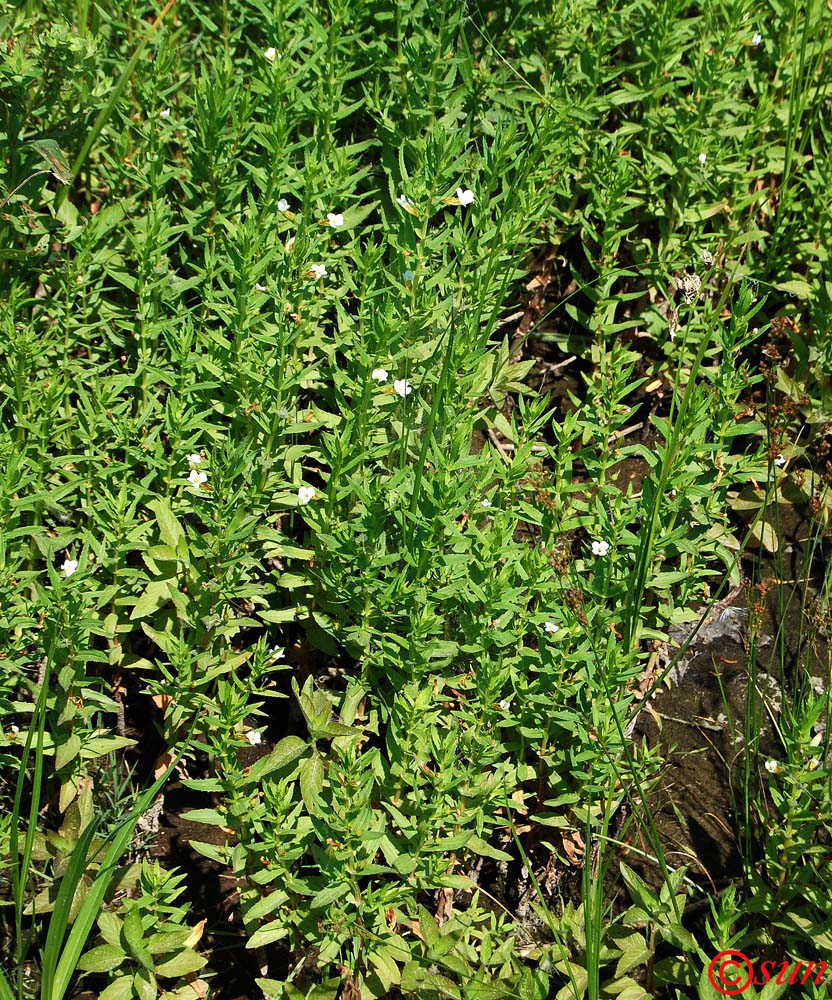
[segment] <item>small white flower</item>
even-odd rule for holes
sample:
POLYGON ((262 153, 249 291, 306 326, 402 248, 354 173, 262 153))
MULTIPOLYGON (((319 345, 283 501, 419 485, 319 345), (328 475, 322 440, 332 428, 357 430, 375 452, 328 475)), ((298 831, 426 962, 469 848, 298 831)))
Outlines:
POLYGON ((507 711, 510 707, 510 701, 507 699, 503 699, 498 703, 500 710, 507 711))
POLYGON ((255 283, 255 290, 259 292, 264 293, 267 291, 267 287, 264 285, 260 283, 255 283))
POLYGON ((275 661, 280 660, 285 658, 285 650, 276 645, 271 647, 270 651, 269 661, 275 661))
POLYGON ((330 227, 335 228, 342 227, 344 223, 343 214, 331 212, 327 214, 327 221, 330 227))
POLYGON ((287 212, 289 209, 289 202, 285 199, 279 199, 277 206, 278 210, 282 212, 287 212))
POLYGON ((69 559, 65 559, 64 563, 62 564, 61 569, 67 578, 73 575, 76 571, 79 565, 77 560, 69 559))
POLYGON ((481 501, 481 507, 486 508, 490 508, 492 505, 491 499, 485 498, 481 501))
POLYGON ((559 625, 551 621, 547 621, 544 625, 545 631, 549 634, 556 634, 559 630, 559 625))
POLYGON ((193 453, 186 456, 189 466, 193 468, 201 464, 203 460, 201 454, 197 453, 193 453))
POLYGON ((298 490, 298 500, 301 505, 305 505, 311 502, 315 497, 317 492, 314 487, 302 486, 298 490))
POLYGON ((414 279, 415 276, 413 271, 409 269, 406 269, 403 275, 403 279, 405 283, 411 283, 414 279))
POLYGON ((159 112, 159 117, 162 119, 168 119, 171 114, 171 110, 169 107, 159 112))
POLYGON ((19 734, 20 730, 18 726, 16 724, 12 724, 10 728, 10 730, 11 734, 15 735, 19 734))
POLYGON ((700 164, 703 165, 706 163, 707 159, 707 154, 703 152, 699 154, 698 159, 700 164))
POLYGON ((456 197, 461 207, 467 206, 473 203, 475 197, 473 192, 469 189, 462 189, 461 187, 456 189, 456 197))
POLYGON ((327 273, 326 266, 322 264, 313 264, 310 268, 309 275, 317 280, 323 278, 327 273))
POLYGON ((382 383, 386 381, 388 377, 388 371, 382 368, 375 368, 371 373, 371 379, 376 381, 382 383))
POLYGON ((267 61, 274 63, 276 58, 281 58, 274 47, 268 47, 264 52, 264 56, 267 61))
POLYGON ((781 468, 785 466, 787 461, 784 455, 782 453, 775 456, 774 463, 777 467, 781 468))
POLYGON ((418 212, 412 199, 411 199, 402 193, 396 199, 399 206, 403 208, 405 211, 414 216, 418 216, 418 212))
POLYGON ((820 767, 821 763, 820 759, 816 757, 812 757, 807 764, 808 769, 811 771, 818 769, 820 767))
POLYGON ((592 551, 593 555, 601 557, 605 556, 609 553, 610 546, 608 542, 604 540, 592 541, 592 551))
POLYGON ((260 732, 253 730, 249 730, 244 735, 244 737, 251 746, 258 746, 262 741, 262 736, 260 732))
POLYGON ((753 47, 759 46, 762 40, 762 35, 757 31, 752 38, 751 43, 753 47))
POLYGON ((283 420, 288 419, 288 410, 285 406, 278 409, 278 417, 283 420))
POLYGON ((403 398, 409 395, 412 391, 412 387, 409 381, 405 379, 403 380, 394 380, 393 387, 396 394, 403 398))
POLYGON ((295 237, 291 236, 287 241, 286 246, 286 251, 291 252, 295 245, 295 237))
POLYGON ((196 489, 207 482, 207 475, 203 472, 193 469, 188 476, 189 481, 196 489))
POLYGON ((769 773, 774 774, 779 773, 782 769, 780 765, 776 760, 770 759, 765 762, 764 765, 765 768, 769 773))

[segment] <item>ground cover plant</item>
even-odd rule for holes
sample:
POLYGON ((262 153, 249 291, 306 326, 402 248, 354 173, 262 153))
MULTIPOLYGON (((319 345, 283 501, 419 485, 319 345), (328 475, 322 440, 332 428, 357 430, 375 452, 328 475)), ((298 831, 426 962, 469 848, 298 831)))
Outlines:
MULTIPOLYGON (((712 958, 730 949, 779 963, 832 961, 825 892, 831 870, 828 693, 831 332, 830 10, 823 1, 475 3, 316 2, 64 3, 0 3, 0 456, 0 765, 0 998, 442 998, 719 997, 712 958), (719 819, 739 861, 718 871, 705 843, 669 843, 653 796, 679 756, 638 729, 703 633, 740 605, 743 699, 709 721, 731 805, 719 819)), ((722 688, 731 656, 712 657, 709 676, 722 688)), ((772 999, 789 987, 773 979, 745 992, 772 999)))

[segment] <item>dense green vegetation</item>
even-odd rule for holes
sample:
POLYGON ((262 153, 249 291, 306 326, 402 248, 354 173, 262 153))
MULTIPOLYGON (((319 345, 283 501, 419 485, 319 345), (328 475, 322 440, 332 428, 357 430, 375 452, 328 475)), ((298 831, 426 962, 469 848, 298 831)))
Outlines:
POLYGON ((832 960, 827 891, 832 866, 828 715, 830 668, 813 684, 808 654, 827 654, 829 583, 810 558, 828 547, 832 278, 831 15, 827 3, 653 0, 489 3, 221 0, 172 3, 0 2, 0 796, 1 998, 261 996, 297 1000, 716 997, 708 963, 728 947, 759 958, 832 960), (734 876, 711 885, 661 838, 649 797, 671 751, 635 736, 634 719, 684 651, 666 641, 763 564, 748 545, 778 565, 746 600, 802 601, 797 647, 774 635, 781 700, 775 709, 754 683, 759 620, 745 629, 749 703, 727 771, 736 805, 724 824, 742 859, 734 876), (174 785, 192 796, 182 819, 205 830, 191 845, 234 890, 226 933, 171 854, 152 854, 155 814, 174 785), (787 563, 776 498, 811 513, 806 565, 787 563), (220 990, 231 945, 249 992, 220 990), (775 726, 777 755, 761 752, 760 719, 775 726))

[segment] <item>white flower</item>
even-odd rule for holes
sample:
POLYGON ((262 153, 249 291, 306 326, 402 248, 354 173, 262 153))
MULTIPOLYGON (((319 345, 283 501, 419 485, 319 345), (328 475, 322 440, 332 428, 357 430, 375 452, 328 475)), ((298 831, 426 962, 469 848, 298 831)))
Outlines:
POLYGON ((395 393, 404 398, 412 392, 412 387, 409 381, 405 379, 406 380, 394 380, 393 386, 395 393))
POLYGON ((807 765, 809 770, 815 770, 820 767, 821 763, 818 757, 814 757, 809 760, 807 765))
POLYGON ((403 194, 398 195, 397 200, 398 205, 411 215, 418 216, 418 212, 412 199, 403 194))
POLYGON ((500 710, 507 711, 510 707, 510 701, 507 699, 503 699, 498 703, 500 710))
POLYGON ((270 62, 274 63, 276 58, 281 58, 274 47, 269 47, 263 53, 266 60, 270 62))
POLYGON ((331 212, 327 214, 327 221, 330 227, 335 228, 343 226, 344 222, 342 214, 331 212))
POLYGON ((277 207, 279 211, 284 212, 289 211, 289 202, 285 199, 280 199, 278 202, 277 207))
POLYGON ((770 759, 765 762, 764 765, 765 769, 770 773, 774 774, 779 773, 782 769, 780 765, 776 760, 770 759))
POLYGON ((492 505, 491 499, 485 498, 481 501, 481 507, 486 508, 490 508, 492 505))
POLYGON ((559 630, 559 625, 551 621, 547 621, 544 625, 545 631, 549 634, 556 634, 559 630))
POLYGON ((707 160, 707 154, 703 152, 699 154, 698 159, 701 165, 705 164, 707 160))
POLYGON ((262 741, 262 736, 260 732, 253 730, 249 730, 244 735, 244 737, 251 746, 258 746, 262 741))
POLYGON ((295 237, 291 236, 287 241, 286 246, 286 251, 291 252, 295 245, 295 237))
POLYGON ((169 107, 159 112, 159 117, 162 119, 168 119, 171 114, 171 110, 169 107))
POLYGON ((787 461, 784 455, 782 453, 775 456, 774 463, 777 467, 781 468, 785 466, 787 461))
POLYGON ((276 645, 271 647, 270 652, 269 660, 272 661, 280 660, 285 658, 285 650, 276 645))
POLYGON ((762 35, 758 32, 753 35, 751 42, 752 46, 758 47, 762 40, 762 35))
POLYGON ((475 197, 473 191, 466 189, 462 189, 461 187, 456 189, 456 197, 461 207, 464 207, 473 203, 475 197))
POLYGON ((414 279, 415 276, 413 271, 409 269, 405 270, 403 275, 403 279, 405 283, 411 283, 414 279))
POLYGON ((16 724, 12 724, 10 728, 10 730, 11 734, 15 735, 19 734, 20 730, 18 726, 16 724))
POLYGON ((375 368, 371 373, 371 379, 376 381, 382 383, 386 381, 388 377, 388 371, 382 368, 375 368))
POLYGON ((278 417, 283 420, 288 419, 288 410, 285 406, 278 409, 278 417))
POLYGON ((318 280, 326 276, 327 272, 325 265, 321 264, 313 264, 310 268, 309 275, 317 280, 318 280))
POLYGON ((73 575, 76 571, 79 565, 77 560, 69 559, 67 558, 62 565, 61 569, 67 578, 73 575))
POLYGON ((255 283, 255 290, 259 292, 264 293, 267 291, 267 287, 264 285, 260 283, 255 283))
POLYGON ((193 453, 186 456, 189 466, 193 468, 201 464, 203 460, 201 454, 197 453, 193 453))
POLYGON ((608 554, 610 547, 609 543, 606 540, 592 541, 592 551, 593 555, 602 557, 608 554))
POLYGON ((207 482, 207 475, 203 472, 193 469, 188 476, 189 481, 196 489, 207 482))
POLYGON ((298 490, 298 500, 301 505, 305 505, 312 501, 315 497, 317 492, 314 487, 302 486, 298 490))

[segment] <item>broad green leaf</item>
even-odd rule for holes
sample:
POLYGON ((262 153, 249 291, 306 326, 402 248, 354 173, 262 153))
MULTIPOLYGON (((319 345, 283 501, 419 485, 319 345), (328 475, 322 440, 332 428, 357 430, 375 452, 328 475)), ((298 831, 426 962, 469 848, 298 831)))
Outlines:
POLYGON ((207 808, 189 810, 188 812, 182 814, 182 818, 191 822, 214 826, 226 826, 228 823, 228 816, 215 809, 207 808))
POLYGON ((286 736, 278 743, 271 752, 257 760, 250 768, 246 777, 248 782, 260 783, 264 777, 291 764, 303 755, 308 750, 308 744, 297 736, 286 736))
POLYGON ((197 971, 205 966, 207 959, 191 949, 186 949, 179 954, 164 962, 157 963, 155 969, 156 975, 168 978, 177 978, 197 971))
POLYGON ((246 944, 246 949, 253 949, 261 947, 288 936, 289 930, 281 920, 275 920, 261 927, 250 936, 246 944))
POLYGON ((300 785, 301 795, 308 812, 312 815, 317 815, 320 808, 320 801, 319 796, 324 784, 325 765, 322 755, 314 750, 311 755, 302 762, 300 770, 300 785))
POLYGON ((101 973, 113 970, 127 959, 123 948, 117 945, 103 944, 88 951, 79 961, 78 968, 87 972, 101 973))
POLYGON ((133 975, 126 975, 120 977, 115 980, 108 986, 104 990, 99 996, 99 1000, 130 1000, 134 996, 133 987, 133 975))
POLYGON ((55 758, 55 769, 59 770, 78 756, 81 750, 82 743, 80 735, 72 733, 65 742, 57 747, 55 758))

